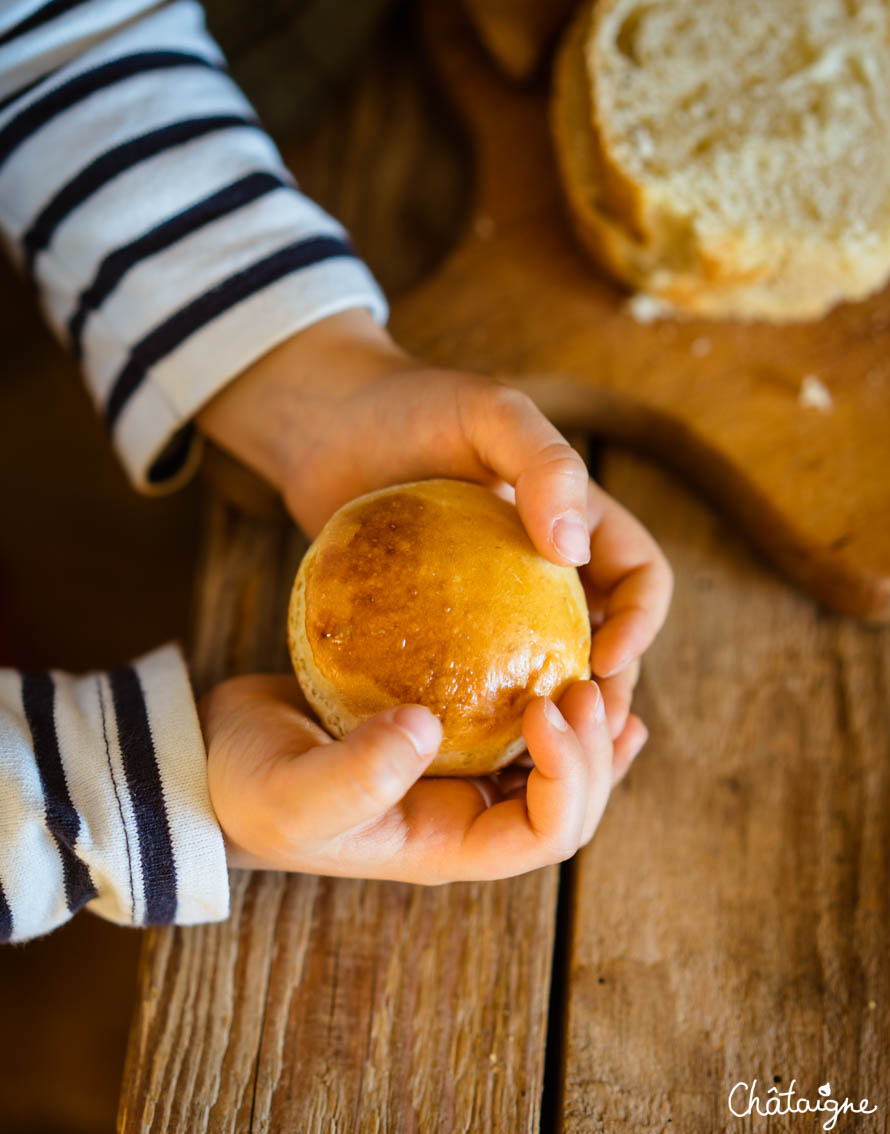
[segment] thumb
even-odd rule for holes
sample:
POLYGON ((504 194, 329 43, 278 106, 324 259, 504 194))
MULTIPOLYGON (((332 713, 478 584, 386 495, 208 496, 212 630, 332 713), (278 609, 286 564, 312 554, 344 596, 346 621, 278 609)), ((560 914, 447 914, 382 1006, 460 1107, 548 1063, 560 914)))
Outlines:
POLYGON ((480 460, 515 489, 516 507, 531 540, 542 555, 561 565, 582 565, 590 559, 590 534, 587 516, 589 473, 581 457, 527 395, 504 385, 493 384, 488 386, 474 386, 465 391, 461 416, 464 432, 480 460))
POLYGON ((382 712, 362 723, 341 741, 322 745, 306 751, 290 764, 291 777, 286 792, 306 821, 300 824, 301 834, 320 839, 330 838, 379 817, 402 798, 430 764, 441 742, 443 726, 428 709, 418 705, 404 705, 382 712))

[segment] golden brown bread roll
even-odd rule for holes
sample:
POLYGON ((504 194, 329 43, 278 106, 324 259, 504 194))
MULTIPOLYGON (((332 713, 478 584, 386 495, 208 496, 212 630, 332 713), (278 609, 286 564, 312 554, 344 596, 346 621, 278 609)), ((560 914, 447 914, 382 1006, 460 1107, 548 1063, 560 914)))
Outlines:
POLYGON ((288 640, 294 668, 305 695, 327 730, 339 738, 372 714, 402 703, 420 703, 441 720, 445 736, 440 750, 427 775, 479 775, 502 767, 522 751, 521 715, 528 702, 538 695, 559 696, 568 683, 589 677, 590 625, 584 593, 576 569, 554 565, 538 554, 529 539, 513 506, 482 486, 454 480, 429 480, 384 489, 352 500, 331 517, 303 559, 293 587, 288 617, 288 640))

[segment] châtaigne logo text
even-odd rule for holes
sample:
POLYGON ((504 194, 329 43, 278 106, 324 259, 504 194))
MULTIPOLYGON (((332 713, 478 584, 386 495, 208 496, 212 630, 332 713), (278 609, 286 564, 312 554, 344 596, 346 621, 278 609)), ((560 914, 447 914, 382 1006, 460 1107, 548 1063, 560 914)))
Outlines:
POLYGON ((753 1114, 762 1117, 812 1113, 826 1113, 826 1118, 822 1125, 824 1131, 833 1131, 840 1114, 873 1114, 878 1106, 869 1106, 869 1100, 865 1098, 856 1103, 847 1098, 840 1102, 832 1097, 830 1081, 818 1086, 818 1095, 814 1101, 799 1094, 796 1089, 796 1079, 792 1079, 789 1087, 783 1090, 773 1085, 765 1092, 759 1091, 756 1078, 750 1084, 743 1081, 736 1083, 730 1092, 728 1102, 730 1112, 737 1117, 746 1117, 753 1114))

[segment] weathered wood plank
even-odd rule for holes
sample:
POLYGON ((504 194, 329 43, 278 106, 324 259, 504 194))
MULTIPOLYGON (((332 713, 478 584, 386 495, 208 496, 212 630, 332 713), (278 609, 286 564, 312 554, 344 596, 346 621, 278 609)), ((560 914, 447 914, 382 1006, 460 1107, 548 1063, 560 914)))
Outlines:
MULTIPOLYGON (((636 708, 652 729, 648 747, 613 800, 595 840, 577 860, 574 878, 575 924, 568 1005, 564 1105, 565 1134, 652 1134, 671 1130, 699 1134, 766 1129, 766 1119, 742 1120, 728 1113, 729 1090, 739 1081, 787 1090, 793 1078, 804 1096, 816 1100, 818 1085, 830 1082, 834 1099, 869 1100, 880 1109, 871 1118, 845 1115, 836 1128, 867 1132, 890 1130, 890 636, 822 612, 753 559, 723 523, 661 471, 625 455, 611 455, 602 468, 603 482, 651 527, 672 560, 678 581, 671 618, 645 663, 636 708)), ((819 1129, 814 1116, 769 1119, 769 1131, 819 1129)))
MULTIPOLYGON (((228 1131, 413 1131, 500 1130, 516 1132, 537 1130, 541 1095, 557 879, 555 867, 513 881, 434 888, 234 871, 231 919, 220 925, 149 932, 142 960, 140 1005, 132 1027, 119 1115, 119 1130, 192 1134, 228 1131)), ((259 506, 249 513, 250 489, 242 473, 234 482, 239 504, 216 492, 208 501, 205 555, 199 579, 192 665, 199 689, 228 674, 286 668, 284 610, 303 541, 276 506, 260 492, 259 506)))
MULTIPOLYGON (((318 879, 308 938, 305 942, 279 929, 257 1077, 255 1130, 327 1132, 345 1130, 375 1131, 536 1130, 541 1085, 556 871, 552 870, 507 883, 453 886, 441 889, 318 879)), ((285 899, 298 897, 300 886, 288 886, 285 899)))

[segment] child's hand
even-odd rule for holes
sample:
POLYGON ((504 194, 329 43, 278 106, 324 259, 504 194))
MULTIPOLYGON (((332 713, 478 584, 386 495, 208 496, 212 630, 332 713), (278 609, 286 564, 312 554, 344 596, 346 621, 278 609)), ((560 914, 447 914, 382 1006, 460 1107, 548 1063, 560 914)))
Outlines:
POLYGON ((218 395, 200 414, 197 422, 207 434, 278 487, 297 522, 313 538, 333 511, 357 495, 391 484, 439 476, 476 480, 512 496, 529 535, 541 554, 556 563, 580 565, 593 623, 592 670, 601 681, 610 731, 622 757, 639 742, 643 724, 636 722, 627 736, 628 712, 639 660, 665 618, 672 590, 672 574, 662 552, 642 525, 590 479, 583 461, 528 397, 506 386, 459 372, 425 367, 401 351, 365 310, 355 309, 318 322, 270 352, 218 395))
POLYGON ((304 714, 305 703, 293 677, 251 677, 230 679, 207 694, 198 705, 207 745, 210 798, 225 836, 230 866, 393 880, 425 884, 507 877, 563 860, 592 838, 613 785, 629 764, 629 758, 615 759, 596 683, 577 682, 561 697, 559 709, 542 697, 526 706, 522 728, 535 768, 509 767, 497 777, 474 779, 418 779, 438 749, 442 726, 428 710, 414 705, 389 710, 365 722, 341 742, 335 742, 304 714))

